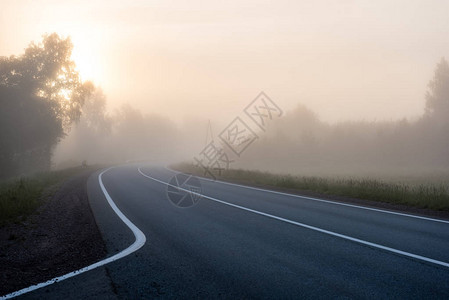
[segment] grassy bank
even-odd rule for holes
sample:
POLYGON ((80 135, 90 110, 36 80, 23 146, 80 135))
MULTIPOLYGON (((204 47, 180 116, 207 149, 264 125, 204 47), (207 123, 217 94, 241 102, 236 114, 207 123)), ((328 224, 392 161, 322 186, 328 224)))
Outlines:
POLYGON ((4 225, 7 223, 17 221, 25 218, 36 210, 43 202, 43 195, 44 191, 48 191, 50 187, 58 185, 71 176, 86 170, 86 168, 78 167, 63 170, 43 172, 30 176, 11 179, 0 183, 0 226, 4 225))
MULTIPOLYGON (((286 175, 282 175, 265 172, 236 169, 224 170, 222 175, 217 177, 218 179, 250 184, 263 185, 261 186, 291 189, 302 191, 309 191, 324 194, 369 200, 397 204, 401 204, 423 208, 428 208, 436 210, 444 210, 449 211, 449 186, 444 184, 437 184, 427 183, 423 178, 423 183, 410 184, 362 178, 330 178, 286 175)), ((181 172, 190 173, 202 177, 205 171, 191 164, 178 164, 171 167, 181 172)))

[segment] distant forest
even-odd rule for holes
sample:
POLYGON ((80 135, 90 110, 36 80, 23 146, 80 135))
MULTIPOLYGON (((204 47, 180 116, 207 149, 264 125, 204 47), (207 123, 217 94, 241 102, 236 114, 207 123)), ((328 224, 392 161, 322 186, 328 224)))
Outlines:
POLYGON ((301 105, 276 121, 257 146, 251 147, 240 162, 239 167, 292 173, 321 174, 347 174, 394 173, 417 171, 448 170, 449 166, 449 64, 443 57, 436 67, 434 77, 430 80, 425 98, 425 110, 420 118, 415 121, 402 120, 386 122, 347 121, 331 125, 321 121, 315 113, 301 105))
MULTIPOLYGON (((183 159, 195 154, 194 149, 201 150, 201 145, 194 145, 187 139, 191 133, 188 128, 180 128, 166 118, 156 115, 146 115, 129 105, 124 105, 113 113, 107 113, 107 100, 102 90, 91 83, 81 81, 71 56, 73 46, 69 38, 64 39, 55 34, 44 36, 42 42, 30 44, 21 56, 0 57, 0 179, 50 169, 57 159, 58 164, 81 164, 82 160, 91 163, 124 162, 130 160, 150 158, 161 161, 183 159)), ((234 166, 239 167, 295 173, 304 172, 361 172, 380 169, 448 169, 449 162, 449 64, 444 58, 436 65, 434 77, 430 80, 425 98, 426 108, 421 118, 415 121, 402 120, 389 122, 345 122, 331 124, 321 121, 315 113, 300 105, 272 124, 268 131, 244 155, 234 166)))

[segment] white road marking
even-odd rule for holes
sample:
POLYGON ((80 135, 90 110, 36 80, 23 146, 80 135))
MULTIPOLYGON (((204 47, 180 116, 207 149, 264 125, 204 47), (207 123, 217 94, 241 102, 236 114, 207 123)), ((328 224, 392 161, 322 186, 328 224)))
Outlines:
MULTIPOLYGON (((223 181, 209 179, 200 176, 196 176, 202 180, 213 182, 217 182, 222 184, 240 187, 243 188, 266 192, 276 194, 298 198, 304 199, 326 203, 338 205, 367 210, 385 213, 402 216, 420 219, 430 221, 445 223, 449 224, 449 221, 445 220, 426 217, 415 215, 403 213, 396 212, 387 210, 379 209, 356 205, 333 201, 316 198, 281 192, 265 189, 248 186, 244 185, 236 184, 223 181)), ((166 167, 164 168, 170 171, 176 173, 182 173, 166 167)))
MULTIPOLYGON (((309 229, 340 238, 361 244, 371 247, 380 249, 401 255, 423 261, 431 263, 445 267, 449 267, 449 263, 414 254, 378 244, 355 238, 323 229, 287 219, 252 209, 220 200, 219 199, 202 194, 186 190, 180 187, 176 187, 179 189, 184 190, 191 193, 196 195, 219 203, 233 207, 250 212, 297 226, 309 229)), ((165 185, 174 186, 166 182, 157 179, 143 173, 139 166, 138 170, 141 175, 155 181, 165 185)))
POLYGON ((7 299, 19 296, 24 294, 38 289, 64 280, 81 274, 112 262, 122 258, 136 251, 142 247, 146 243, 146 238, 143 232, 139 229, 121 212, 113 201, 103 184, 102 179, 102 175, 113 167, 111 167, 101 172, 98 177, 100 187, 108 202, 111 207, 118 216, 130 229, 133 233, 135 237, 134 243, 127 248, 120 252, 110 257, 78 270, 69 273, 52 279, 11 293, 0 297, 0 299, 7 299))

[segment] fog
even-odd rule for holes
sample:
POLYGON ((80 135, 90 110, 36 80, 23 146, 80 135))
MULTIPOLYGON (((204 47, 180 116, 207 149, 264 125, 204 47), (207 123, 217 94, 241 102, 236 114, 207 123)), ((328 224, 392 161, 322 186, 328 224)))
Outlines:
POLYGON ((408 174, 440 174, 448 172, 449 162, 449 71, 445 57, 449 56, 449 4, 445 1, 316 1, 312 2, 268 1, 232 1, 224 3, 216 1, 63 1, 28 1, 1 2, 0 21, 0 156, 1 178, 52 168, 57 169, 84 164, 112 164, 140 161, 167 164, 183 161, 193 162, 213 140, 232 160, 228 167, 257 169, 275 172, 327 176, 404 176, 408 174), (236 154, 220 135, 236 117, 240 117, 257 138, 240 153, 236 154), (262 90, 282 112, 266 118, 266 128, 257 127, 244 111, 262 90))

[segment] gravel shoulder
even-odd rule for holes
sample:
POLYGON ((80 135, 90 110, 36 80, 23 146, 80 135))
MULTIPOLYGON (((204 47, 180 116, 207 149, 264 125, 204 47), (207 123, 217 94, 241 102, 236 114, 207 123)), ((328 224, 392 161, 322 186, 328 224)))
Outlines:
POLYGON ((99 231, 88 200, 86 182, 94 170, 86 169, 85 171, 73 176, 57 187, 53 187, 45 192, 43 198, 44 204, 31 216, 21 223, 13 224, 0 228, 0 296, 31 285, 36 284, 86 266, 102 259, 107 255, 105 244, 99 231))

